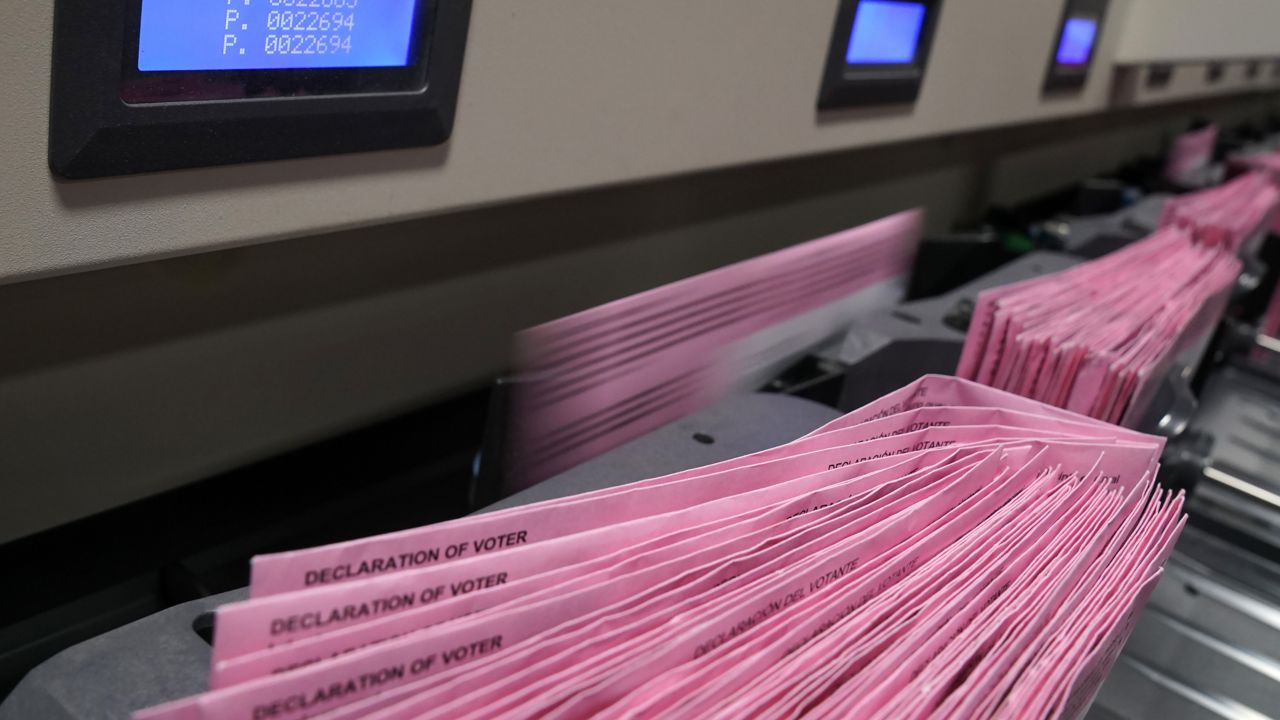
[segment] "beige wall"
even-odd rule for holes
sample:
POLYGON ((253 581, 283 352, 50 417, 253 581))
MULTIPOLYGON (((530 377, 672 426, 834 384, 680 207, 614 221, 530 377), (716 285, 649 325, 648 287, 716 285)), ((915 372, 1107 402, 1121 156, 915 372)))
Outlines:
POLYGON ((1280 24, 1280 4, 1272 0, 1128 0, 1128 17, 1115 57, 1121 63, 1157 62, 1258 57, 1280 57, 1280 35, 1274 31, 1280 24))
MULTIPOLYGON (((42 1, 9 16, 0 54, 0 127, 5 128, 0 179, 0 282, 288 237, 587 187, 1098 111, 1108 102, 1107 72, 1098 72, 1082 94, 1045 101, 1041 87, 1063 0, 949 0, 945 4, 921 98, 914 107, 815 116, 814 103, 837 2, 831 0, 476 0, 454 139, 447 147, 67 183, 54 182, 46 166, 47 99, 52 3, 42 1)), ((1098 54, 1099 68, 1108 69, 1121 29, 1118 21, 1109 25, 1098 54)), ((1113 18, 1121 18, 1128 0, 1113 0, 1113 18)))

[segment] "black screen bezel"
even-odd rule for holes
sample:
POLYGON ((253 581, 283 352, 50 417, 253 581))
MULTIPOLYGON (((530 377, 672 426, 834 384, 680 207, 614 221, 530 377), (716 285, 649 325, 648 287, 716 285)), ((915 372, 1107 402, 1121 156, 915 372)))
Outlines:
MULTIPOLYGON (((125 39, 131 0, 55 0, 49 115, 49 166, 56 176, 73 179, 441 144, 452 132, 471 11, 471 0, 434 0, 433 21, 423 26, 420 62, 425 62, 425 81, 412 90, 388 92, 368 90, 362 92, 141 103, 126 103, 121 96, 126 58, 125 39)), ((324 69, 325 74, 343 73, 324 69)))
POLYGON ((819 111, 873 105, 898 104, 914 102, 918 95, 928 63, 929 56, 941 9, 942 0, 897 0, 923 6, 925 12, 913 61, 909 63, 883 64, 847 64, 846 57, 858 8, 862 0, 841 0, 830 42, 817 104, 819 111))
POLYGON ((430 29, 437 4, 436 0, 417 0, 408 53, 409 63, 404 66, 382 67, 244 70, 203 70, 141 71, 138 65, 143 0, 128 0, 125 17, 120 92, 121 99, 130 104, 144 104, 161 102, 191 102, 261 98, 329 96, 333 95, 421 91, 425 87, 430 55, 430 29))
POLYGON ((1049 65, 1043 88, 1046 93, 1056 93, 1082 90, 1086 84, 1103 40, 1106 24, 1106 17, 1109 0, 1067 0, 1049 53, 1049 65), (1069 20, 1077 18, 1089 19, 1096 21, 1097 29, 1086 63, 1060 64, 1057 58, 1069 20))

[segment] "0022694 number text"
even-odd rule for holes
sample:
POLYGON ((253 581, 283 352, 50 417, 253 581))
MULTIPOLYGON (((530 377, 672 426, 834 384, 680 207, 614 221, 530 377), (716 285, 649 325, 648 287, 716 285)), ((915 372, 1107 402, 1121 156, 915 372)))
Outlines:
POLYGON ((279 30, 305 32, 353 31, 355 23, 355 16, 351 13, 298 10, 298 11, 273 11, 268 12, 266 25, 268 30, 279 30))
POLYGON ((351 53, 351 39, 349 35, 287 34, 267 34, 265 42, 265 50, 266 54, 297 55, 319 55, 343 53, 351 53))

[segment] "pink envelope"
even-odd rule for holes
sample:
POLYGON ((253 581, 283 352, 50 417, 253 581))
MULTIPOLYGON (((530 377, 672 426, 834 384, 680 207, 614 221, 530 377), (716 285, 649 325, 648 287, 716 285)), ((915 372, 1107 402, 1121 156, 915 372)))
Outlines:
POLYGON ((1027 642, 1020 647, 1015 641, 984 670, 976 670, 967 682, 944 702, 937 712, 944 717, 968 717, 991 714, 995 708, 1010 692, 1021 678, 1034 673, 1033 663, 1039 653, 1063 633, 1062 629, 1072 617, 1073 611, 1083 603, 1088 596, 1089 589, 1096 585, 1124 546, 1125 541, 1151 506, 1131 501, 1129 511, 1122 515, 1104 549, 1094 560, 1086 575, 1079 580, 1069 597, 1052 608, 1053 613, 1042 633, 1047 640, 1040 643, 1027 642))
POLYGON ((1006 606, 1002 611, 994 604, 983 611, 988 617, 973 622, 967 648, 955 644, 915 679, 916 690, 900 696, 896 704, 886 708, 897 708, 899 717, 912 717, 934 712, 943 698, 949 695, 949 706, 942 711, 960 716, 972 716, 981 700, 1005 694, 996 683, 1003 678, 1010 678, 1017 649, 1035 645, 1037 638, 1055 633, 1054 615, 1073 605, 1080 595, 1074 592, 1082 581, 1091 581, 1101 567, 1099 553, 1111 545, 1117 530, 1128 525, 1139 505, 1113 494, 1110 500, 1093 513, 1074 540, 1077 549, 1073 553, 1058 555, 1056 571, 1039 571, 1018 600, 1016 590, 1008 591, 1000 601, 1006 606), (957 689, 956 680, 962 672, 966 676, 957 689), (933 668, 949 655, 944 668, 933 668))
POLYGON ((758 331, 905 273, 920 233, 921 212, 911 211, 616 301, 522 332, 517 338, 516 366, 521 377, 513 402, 519 422, 512 426, 512 441, 519 466, 512 469, 520 483, 535 483, 650 429, 668 423, 725 391, 729 379, 718 376, 730 354, 731 345, 758 331), (602 415, 614 422, 600 423, 602 415))
MULTIPOLYGON (((848 618, 839 628, 790 659, 778 674, 787 673, 803 680, 772 703, 776 709, 810 709, 831 696, 832 691, 857 677, 870 659, 867 653, 872 647, 867 632, 878 625, 884 628, 879 635, 896 628, 900 633, 903 628, 901 623, 885 626, 886 622, 905 609, 902 603, 910 597, 925 599, 944 596, 943 583, 954 584, 972 569, 985 567, 1008 550, 1011 543, 1025 536, 1034 524, 1018 523, 1016 532, 1012 527, 1004 532, 1001 540, 989 539, 977 549, 977 562, 967 563, 964 555, 952 560, 949 566, 922 569, 916 582, 896 588, 894 594, 882 596, 862 610, 866 619, 848 618), (806 666, 826 668, 820 675, 805 677, 803 670, 806 666), (857 645, 850 645, 846 638, 858 638, 857 645)), ((880 649, 891 647, 881 639, 880 649)), ((787 688, 785 681, 780 687, 787 688)))
MULTIPOLYGON (((982 610, 1002 598, 1012 584, 1020 577, 1028 580, 1036 574, 1040 561, 1052 557, 1052 547, 1071 537, 1073 525, 1078 525, 1085 520, 1071 513, 1060 513, 1048 516, 1045 523, 1014 552, 1007 564, 993 564, 980 578, 968 578, 943 600, 936 601, 936 609, 927 613, 934 622, 917 624, 913 631, 895 640, 894 647, 864 667, 855 681, 845 683, 823 704, 830 709, 820 711, 851 717, 868 716, 906 687, 907 682, 923 671, 926 664, 949 643, 972 624, 982 610)), ((1080 483, 1081 490, 1091 490, 1100 498, 1107 490, 1095 483, 1080 483)), ((1076 504, 1083 502, 1087 511, 1090 501, 1080 496, 1076 504)))
POLYGON ((1130 545, 1120 555, 1120 562, 1113 562, 1101 577, 1087 589, 1088 595, 1072 616, 1067 619, 1057 639, 1062 641, 1048 649, 1048 654, 1033 667, 1033 676, 1006 702, 1010 707, 1018 709, 1039 708, 1041 712, 1047 712, 1052 699, 1066 692, 1065 687, 1068 677, 1082 662, 1083 655, 1090 646, 1089 639, 1116 622, 1110 617, 1125 607, 1124 603, 1117 603, 1115 599, 1126 592, 1123 588, 1134 586, 1164 562, 1181 526, 1180 522, 1170 522, 1180 516, 1181 498, 1167 504, 1154 497, 1143 518, 1128 537, 1130 545))
MULTIPOLYGON (((664 667, 669 668, 680 659, 679 640, 658 637, 632 651, 636 661, 617 670, 612 677, 597 682, 587 689, 575 693, 568 687, 569 697, 557 700, 539 698, 515 711, 515 716, 525 716, 535 708, 563 702, 549 717, 577 717, 598 712, 640 685, 644 678, 653 677, 664 667)), ((720 645, 706 643, 697 645, 695 650, 685 657, 698 658, 705 647, 707 653, 719 651, 720 645)), ((753 607, 764 608, 760 598, 747 595, 740 606, 744 611, 753 607)), ((812 594, 815 583, 833 576, 825 574, 818 574, 807 585, 812 594)), ((734 610, 727 612, 729 619, 723 627, 737 629, 741 625, 733 624, 734 610)), ((804 592, 806 585, 798 583, 786 597, 793 597, 795 593, 804 592)), ((576 685, 581 682, 583 670, 577 670, 572 673, 576 685)), ((983 468, 975 468, 971 473, 974 478, 985 475, 983 468)), ((797 609, 803 598, 795 604, 783 609, 789 613, 797 609)), ((844 581, 848 575, 842 572, 833 582, 844 581)), ((744 619, 757 617, 744 614, 739 616, 744 619)), ((818 591, 826 589, 826 584, 819 586, 818 591)), ((738 635, 728 633, 730 640, 738 635)), ((716 621, 709 621, 713 628, 716 621)), ((837 566, 837 571, 846 566, 837 566)))

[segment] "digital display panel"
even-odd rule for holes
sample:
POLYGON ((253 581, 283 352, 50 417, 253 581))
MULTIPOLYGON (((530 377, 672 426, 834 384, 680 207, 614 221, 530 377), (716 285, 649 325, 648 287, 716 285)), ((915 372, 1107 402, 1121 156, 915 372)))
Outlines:
POLYGON ((405 67, 415 63, 411 55, 416 10, 428 0, 142 0, 137 62, 138 72, 188 71, 297 70, 332 68, 384 68, 405 67))
POLYGON ((1080 17, 1069 17, 1064 24, 1056 55, 1056 62, 1061 65, 1084 65, 1089 62, 1097 35, 1098 29, 1098 23, 1096 19, 1080 17))
POLYGON ((848 65, 885 64, 908 64, 914 62, 926 14, 926 7, 922 3, 891 0, 862 0, 857 7, 845 60, 848 65))

